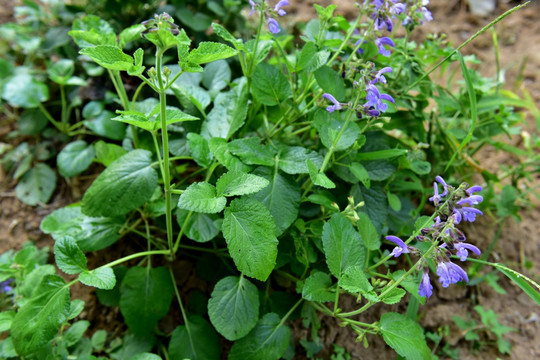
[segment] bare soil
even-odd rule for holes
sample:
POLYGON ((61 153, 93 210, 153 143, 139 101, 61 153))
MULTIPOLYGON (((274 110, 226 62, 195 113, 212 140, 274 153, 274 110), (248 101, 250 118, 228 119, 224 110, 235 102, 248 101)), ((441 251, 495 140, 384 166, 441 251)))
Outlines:
MULTIPOLYGON (((449 333, 444 339, 452 348, 459 349, 459 359, 540 359, 540 308, 512 283, 501 275, 499 283, 507 293, 503 295, 496 293, 493 288, 483 283, 477 286, 456 286, 446 289, 437 286, 432 297, 420 309, 420 322, 427 331, 435 332, 443 326, 449 326, 449 333), (479 349, 473 349, 471 343, 464 340, 464 335, 451 319, 454 314, 464 318, 468 312, 479 322, 473 307, 479 304, 498 313, 498 321, 517 330, 504 336, 512 345, 512 353, 508 356, 500 355, 488 333, 483 334, 484 345, 479 349)), ((512 15, 496 26, 500 41, 501 66, 506 69, 507 84, 511 88, 519 73, 519 67, 527 57, 522 86, 530 92, 536 103, 540 107, 540 3, 534 1, 524 9, 512 15)), ((13 183, 0 171, 0 253, 12 249, 19 250, 26 241, 34 241, 40 246, 52 246, 53 240, 40 232, 39 227, 42 218, 57 208, 79 200, 61 179, 50 205, 31 207, 19 202, 14 196, 13 183)), ((522 222, 507 220, 490 260, 503 263, 538 281, 540 273, 540 212, 537 205, 521 211, 522 222), (534 265, 530 270, 523 266, 528 260, 534 265)), ((435 20, 425 25, 417 36, 419 40, 428 33, 446 33, 456 47, 493 18, 519 2, 500 1, 496 12, 488 18, 481 18, 470 15, 465 0, 431 0, 430 8, 435 20)), ((396 354, 384 344, 381 338, 370 337, 368 350, 355 341, 356 336, 350 329, 340 327, 333 319, 321 317, 322 327, 319 334, 326 348, 317 357, 329 359, 333 343, 343 347, 356 359, 396 359, 396 354)), ((73 289, 71 297, 85 299, 87 306, 81 317, 90 320, 94 328, 104 328, 113 333, 121 333, 121 316, 117 310, 100 307, 91 289, 81 286, 73 289)), ((338 4, 338 12, 350 18, 356 13, 353 1, 329 1, 297 0, 291 7, 289 21, 307 21, 316 16, 311 6, 315 3, 323 5, 338 4)), ((473 53, 483 61, 481 72, 488 77, 495 74, 494 51, 489 31, 462 50, 466 53, 473 53)), ((467 238, 481 249, 486 249, 494 239, 496 228, 495 219, 488 214, 466 229, 467 238)), ((196 277, 193 265, 190 261, 179 261, 175 269, 182 283, 182 293, 187 294, 196 289, 209 295, 207 285, 196 277)), ((500 164, 516 162, 515 157, 486 148, 477 157, 483 166, 497 173, 500 164)), ((406 303, 393 306, 376 306, 358 320, 368 322, 375 321, 386 311, 405 312, 406 303)), ((114 246, 106 251, 92 254, 88 263, 98 265, 110 259, 121 257, 126 248, 114 246)), ((11 20, 13 0, 0 0, 0 23, 11 20)), ((296 341, 309 335, 299 321, 293 321, 292 327, 296 341)), ((11 125, 0 119, 0 142, 7 142, 6 136, 11 125)), ((353 298, 344 298, 340 306, 347 310, 357 307, 353 298)), ((166 328, 180 322, 180 315, 171 309, 171 324, 163 323, 166 328)), ((299 345, 297 359, 306 358, 299 345)), ((508 140, 516 145, 520 138, 508 140)), ((537 173, 533 181, 540 182, 537 173)))

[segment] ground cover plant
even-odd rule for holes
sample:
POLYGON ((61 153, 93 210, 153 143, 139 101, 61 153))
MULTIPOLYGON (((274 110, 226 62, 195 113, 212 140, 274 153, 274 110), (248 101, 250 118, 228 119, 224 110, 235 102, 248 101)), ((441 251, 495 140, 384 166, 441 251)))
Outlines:
MULTIPOLYGON (((416 44, 409 36, 421 23, 433 20, 426 1, 367 1, 358 5, 358 16, 353 22, 335 14, 336 6, 315 6, 319 17, 300 27, 299 37, 290 36, 280 23, 291 4, 282 2, 249 1, 246 16, 256 29, 254 37, 236 37, 249 30, 225 28, 231 12, 222 12, 223 21, 211 23, 212 37, 203 39, 192 26, 180 27, 174 17, 164 12, 116 32, 109 23, 93 14, 75 18, 68 33, 80 49, 76 55, 47 64, 47 76, 60 95, 60 109, 53 116, 46 83, 29 75, 31 67, 3 60, 2 97, 11 109, 26 108, 21 117, 23 135, 40 135, 45 127, 51 136, 42 135, 62 148, 56 157, 57 172, 68 181, 97 164, 95 178, 79 202, 54 211, 42 221, 41 230, 53 236, 55 265, 70 278, 66 281, 47 260, 47 250, 30 245, 0 257, 1 304, 0 329, 9 333, 2 341, 2 356, 28 358, 219 359, 225 351, 229 359, 292 359, 299 351, 314 359, 322 348, 318 334, 321 315, 336 318, 367 348, 374 336, 381 336, 388 346, 407 359, 428 359, 434 356, 417 321, 419 310, 433 293, 435 281, 444 287, 463 286, 487 264, 507 276, 540 304, 537 283, 503 265, 485 261, 491 249, 479 249, 459 227, 495 210, 500 217, 514 216, 536 189, 519 187, 538 166, 538 137, 530 138, 523 149, 495 142, 496 134, 518 134, 524 116, 514 111, 517 106, 538 114, 531 100, 501 89, 501 78, 486 79, 466 65, 479 61, 456 50, 436 36, 416 44), (120 308, 126 330, 115 338, 100 330, 85 338, 90 322, 77 319, 85 303, 70 298, 70 286, 78 282, 94 288, 101 304, 120 308), (501 178, 481 168, 473 156, 488 143, 524 158, 501 178), (191 259, 201 280, 211 285, 209 294, 191 295, 189 307, 178 283, 177 261, 191 259), (83 102, 79 90, 66 97, 68 86, 83 86, 93 79, 109 79, 113 90, 83 102), (120 245, 128 251, 126 256, 89 268, 86 254, 120 245), (363 316, 375 306, 395 304, 408 301, 406 314, 386 310, 376 322, 366 322, 363 316), (310 333, 296 348, 288 321, 299 318, 310 333), (175 309, 180 315, 169 332, 160 321, 175 309), (450 74, 444 87, 429 77, 439 70, 450 74), (342 309, 342 298, 353 296, 358 303, 354 309, 342 309), (74 75, 76 67, 86 69, 82 76, 74 75), (401 25, 406 36, 395 35, 401 25), (476 262, 468 270, 463 261, 476 262)), ((40 140, 33 151, 28 143, 12 149, 4 158, 3 164, 19 181, 17 196, 31 205, 48 202, 58 175, 45 162, 55 155, 39 157, 40 140)), ((496 333, 500 353, 511 351, 502 336, 507 330, 494 315, 479 306, 482 323, 496 333)), ((477 326, 460 318, 455 321, 466 330, 477 326)), ((518 6, 480 31, 484 32, 516 10, 518 6)), ((476 331, 470 331, 472 341, 480 339, 476 331)), ((345 357, 337 347, 335 357, 345 357)))

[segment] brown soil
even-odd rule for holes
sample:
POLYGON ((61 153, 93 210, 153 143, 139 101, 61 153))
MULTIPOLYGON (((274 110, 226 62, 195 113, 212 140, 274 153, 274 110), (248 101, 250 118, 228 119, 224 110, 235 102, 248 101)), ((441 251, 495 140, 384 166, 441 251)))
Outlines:
MULTIPOLYGON (((506 295, 498 294, 489 286, 484 283, 477 286, 457 286, 447 289, 436 287, 434 294, 420 310, 421 316, 420 322, 427 331, 436 332, 438 328, 448 325, 450 330, 444 341, 458 349, 460 359, 529 359, 540 358, 540 308, 515 285, 500 275, 499 284, 507 291, 506 295), (471 343, 463 339, 464 335, 452 321, 452 314, 464 317, 469 313, 479 320, 473 308, 477 303, 496 312, 500 323, 517 329, 504 337, 512 344, 511 356, 502 356, 486 333, 483 338, 488 342, 481 349, 472 349, 471 343)), ((519 67, 526 55, 528 60, 523 76, 523 84, 540 107, 540 4, 536 0, 523 10, 510 16, 497 26, 499 36, 502 67, 506 69, 507 84, 511 87, 519 72, 519 67)), ((77 200, 66 185, 59 185, 51 202, 45 206, 32 207, 22 204, 14 197, 13 185, 0 170, 0 253, 10 249, 19 249, 27 240, 37 242, 38 246, 52 246, 52 239, 39 231, 40 220, 55 209, 77 200)), ((507 220, 494 252, 489 260, 506 264, 538 281, 540 258, 540 212, 536 205, 521 212, 522 221, 507 220), (534 264, 532 269, 524 268, 525 260, 534 264)), ((464 0, 460 1, 431 0, 430 8, 435 20, 425 25, 418 37, 431 32, 446 32, 453 45, 458 45, 496 16, 518 2, 499 1, 499 9, 487 19, 480 19, 469 14, 464 0)), ((334 319, 321 316, 322 326, 319 334, 326 348, 317 357, 329 359, 333 343, 343 347, 351 354, 353 359, 396 359, 395 353, 385 345, 381 338, 370 337, 368 350, 355 341, 356 336, 350 329, 339 327, 334 319)), ((88 287, 81 286, 73 289, 71 297, 84 299, 88 305, 81 317, 89 319, 95 327, 104 328, 114 333, 120 331, 121 316, 117 310, 99 307, 93 293, 88 287)), ((481 72, 487 76, 493 76, 495 69, 491 36, 488 32, 464 49, 464 53, 475 53, 483 62, 481 72)), ((496 228, 493 218, 488 215, 466 229, 468 240, 485 250, 494 239, 496 228)), ((177 264, 184 294, 199 288, 205 293, 210 291, 196 278, 192 263, 184 261, 177 264)), ((290 12, 289 21, 307 21, 314 16, 313 3, 328 5, 331 1, 298 0, 290 12)), ((486 168, 496 172, 500 164, 515 161, 511 156, 487 149, 477 156, 486 168)), ((114 246, 105 252, 94 253, 89 260, 90 265, 99 265, 109 259, 121 257, 125 248, 114 246)), ((380 306, 372 308, 360 321, 375 321, 386 311, 405 312, 406 303, 393 306, 380 306)), ((334 1, 338 6, 338 11, 348 17, 354 16, 356 10, 352 1, 334 1)), ((0 23, 10 20, 12 0, 0 0, 0 23)), ((308 333, 296 320, 292 325, 296 340, 306 338, 308 333)), ((346 309, 357 308, 354 298, 343 298, 340 306, 346 309)), ((6 131, 0 131, 0 142, 6 142, 6 131)), ((172 317, 179 320, 179 315, 175 312, 172 317)), ((303 358, 300 349, 297 359, 303 358)), ((520 142, 517 138, 510 141, 515 143, 520 142)), ((535 183, 540 180, 537 173, 535 183)))

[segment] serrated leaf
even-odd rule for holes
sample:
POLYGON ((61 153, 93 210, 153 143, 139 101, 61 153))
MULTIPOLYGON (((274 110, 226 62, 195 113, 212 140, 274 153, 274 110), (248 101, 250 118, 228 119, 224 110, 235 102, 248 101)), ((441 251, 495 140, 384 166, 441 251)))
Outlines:
POLYGON ((315 77, 319 86, 323 89, 324 92, 332 95, 339 101, 346 101, 346 94, 344 82, 342 77, 329 67, 325 65, 314 72, 315 77))
POLYGON ((178 202, 178 207, 182 209, 209 214, 221 212, 224 208, 226 204, 226 198, 223 196, 217 196, 215 187, 207 182, 192 183, 181 195, 178 202))
POLYGON ((247 86, 245 83, 240 83, 241 88, 239 91, 235 90, 219 93, 214 101, 214 106, 207 116, 206 120, 203 124, 201 134, 207 138, 218 137, 229 139, 244 123, 247 116, 248 105, 247 86))
POLYGON ((403 315, 397 313, 389 312, 382 315, 380 322, 380 329, 386 343, 400 355, 408 359, 424 359, 428 360, 431 359, 431 352, 426 343, 423 331, 419 324, 403 315))
POLYGON ((227 141, 223 138, 212 138, 209 142, 209 146, 211 151, 219 162, 222 165, 230 171, 249 172, 252 168, 242 162, 239 158, 235 156, 229 151, 227 141))
POLYGON ((169 272, 163 267, 152 268, 132 267, 127 272, 122 281, 120 289, 120 310, 130 330, 135 334, 143 335, 151 333, 158 321, 168 313, 172 300, 174 291, 169 272))
POLYGON ((154 190, 158 184, 158 178, 156 170, 152 167, 151 158, 151 152, 144 150, 134 150, 124 155, 112 163, 109 167, 104 170, 92 184, 83 197, 82 202, 82 211, 85 215, 92 216, 112 216, 123 215, 141 206, 150 199, 154 190))
POLYGON ((105 21, 94 15, 87 15, 80 19, 74 19, 72 30, 68 34, 73 37, 74 41, 82 48, 97 45, 116 45, 116 35, 110 25, 105 21))
POLYGON ((215 33, 219 36, 224 40, 236 45, 236 46, 240 46, 242 44, 242 40, 240 39, 235 38, 226 28, 221 25, 217 23, 212 23, 212 27, 215 33))
POLYGON ((347 127, 343 131, 346 122, 342 118, 340 113, 335 112, 331 114, 323 109, 319 109, 315 112, 314 117, 313 126, 318 130, 321 141, 325 147, 329 149, 331 148, 335 151, 345 150, 352 146, 359 137, 360 133, 360 127, 354 122, 348 123, 347 127))
POLYGON ((90 166, 95 156, 95 151, 93 146, 88 144, 83 140, 77 140, 70 143, 64 147, 57 157, 57 164, 60 174, 65 177, 71 177, 80 174, 90 166))
POLYGON ((252 67, 257 65, 267 57, 271 50, 273 46, 274 42, 273 40, 264 40, 260 39, 257 43, 256 39, 252 39, 245 43, 245 48, 248 55, 247 57, 251 59, 252 63, 252 67), (255 56, 252 58, 251 54, 255 53, 255 56), (257 48, 255 52, 255 44, 257 48))
POLYGON ((363 266, 366 259, 366 251, 359 234, 354 229, 352 224, 346 217, 339 213, 333 215, 331 219, 324 225, 322 239, 327 265, 331 272, 336 278, 340 279, 347 268, 351 266, 363 266))
POLYGON ((253 85, 253 95, 262 104, 270 106, 277 105, 289 98, 292 97, 292 89, 290 84, 284 74, 280 70, 273 66, 266 63, 260 63, 255 69, 252 79, 253 85))
POLYGON ((232 171, 229 171, 221 176, 216 183, 217 192, 217 196, 235 196, 255 193, 268 186, 269 182, 267 179, 256 175, 232 171))
POLYGON ((80 51, 81 54, 88 56, 102 67, 113 70, 127 71, 134 64, 134 60, 131 56, 126 54, 119 48, 115 46, 103 45, 99 45, 94 47, 87 47, 80 51))
POLYGON ((118 240, 120 236, 119 231, 124 223, 124 219, 120 217, 111 218, 101 217, 89 217, 82 214, 80 206, 70 206, 65 208, 61 208, 46 216, 41 223, 40 228, 44 233, 51 234, 54 239, 57 240, 66 236, 73 238, 81 250, 86 251, 94 251, 102 249, 109 246, 118 240))
MULTIPOLYGON (((188 238, 201 243, 208 242, 218 235, 220 231, 221 219, 217 216, 212 214, 196 213, 192 213, 185 227, 184 233, 188 238)), ((188 211, 177 208, 176 213, 179 226, 183 226, 188 213, 188 211)))
POLYGON ((119 46, 120 48, 124 48, 127 43, 134 41, 141 38, 141 32, 145 29, 144 25, 140 24, 136 24, 126 28, 120 32, 118 39, 119 39, 119 46))
POLYGON ((291 147, 287 147, 289 146, 283 148, 279 154, 278 163, 279 168, 286 173, 293 175, 294 174, 308 174, 309 170, 306 163, 306 159, 310 159, 317 168, 321 167, 323 163, 323 157, 319 154, 314 151, 310 151, 302 147, 297 146, 291 147))
POLYGON ((101 140, 95 143, 94 147, 96 154, 97 161, 101 163, 106 167, 108 166, 117 159, 128 152, 120 146, 115 144, 110 143, 106 143, 101 140))
POLYGON ((189 328, 185 325, 180 325, 173 331, 169 344, 168 351, 170 360, 182 360, 186 359, 195 360, 220 360, 221 350, 219 336, 208 322, 200 316, 196 315, 191 315, 188 319, 188 324, 189 328))
POLYGON ((202 83, 210 92, 215 93, 220 91, 224 89, 228 84, 231 80, 231 69, 226 60, 219 60, 206 65, 202 74, 202 83))
POLYGON ((267 145, 260 144, 260 139, 256 137, 237 139, 228 143, 228 148, 230 152, 239 157, 245 164, 256 165, 273 166, 275 162, 274 157, 275 151, 267 145))
POLYGON ((297 183, 288 177, 279 173, 275 167, 272 169, 263 167, 259 167, 253 173, 264 178, 269 181, 269 185, 265 187, 255 194, 251 195, 251 197, 261 202, 270 212, 276 226, 276 236, 280 236, 297 218, 300 205, 301 191, 297 183))
POLYGON ((46 275, 36 290, 36 296, 32 298, 22 306, 18 313, 14 317, 11 328, 11 335, 13 339, 13 344, 18 354, 22 356, 28 356, 53 339, 56 335, 61 325, 65 322, 70 309, 70 298, 69 289, 61 277, 54 275, 46 275))
POLYGON ((406 293, 407 292, 403 289, 399 288, 395 288, 386 294, 386 295, 379 297, 381 301, 385 303, 390 305, 393 304, 398 303, 401 299, 406 293))
POLYGON ((264 205, 254 199, 246 198, 239 198, 232 201, 229 207, 225 208, 225 215, 222 227, 223 236, 225 237, 230 254, 234 261, 239 271, 246 275, 262 281, 266 280, 272 271, 275 265, 277 256, 277 246, 278 242, 275 236, 276 229, 270 213, 264 205))
POLYGON ((80 249, 74 239, 66 236, 57 240, 54 246, 55 261, 57 266, 64 272, 68 274, 77 274, 84 271, 87 271, 87 260, 84 254, 80 249))
POLYGON ((48 202, 56 186, 56 174, 49 166, 43 163, 38 163, 35 167, 31 169, 23 175, 15 189, 15 193, 18 199, 27 204, 32 206, 40 203, 44 204, 48 202))
POLYGON ((302 290, 302 297, 307 300, 311 301, 324 302, 335 301, 335 293, 331 292, 332 282, 331 276, 323 272, 317 271, 313 271, 305 281, 304 286, 302 290))
POLYGON ((50 66, 47 70, 48 75, 50 79, 58 84, 62 85, 66 85, 66 84, 69 79, 73 74, 74 70, 74 64, 73 60, 67 59, 61 59, 50 66))
POLYGON ((188 133, 187 137, 188 141, 188 145, 191 153, 195 161, 199 166, 204 167, 209 167, 212 161, 213 157, 212 153, 210 151, 209 146, 207 140, 200 135, 196 133, 188 133))
POLYGON ((365 205, 359 211, 367 213, 378 233, 382 233, 382 229, 387 222, 388 214, 387 197, 381 186, 377 184, 368 189, 362 186, 356 185, 351 188, 351 194, 354 198, 356 204, 364 200, 365 205))
POLYGON ((259 316, 259 297, 257 288, 248 280, 242 277, 229 276, 220 280, 215 286, 208 304, 208 313, 210 320, 219 333, 229 340, 232 341, 240 339, 249 333, 257 323, 259 316))
POLYGON ((311 181, 316 185, 323 187, 327 189, 332 189, 336 187, 335 183, 328 178, 324 173, 320 173, 318 168, 314 165, 311 159, 307 158, 306 161, 306 165, 308 169, 311 181))
POLYGON ((381 244, 380 240, 380 236, 375 227, 366 213, 360 212, 358 213, 359 219, 357 222, 358 233, 359 233, 362 239, 363 244, 365 245, 367 249, 372 250, 377 250, 380 248, 381 244))
POLYGON ((114 140, 123 140, 125 136, 126 130, 126 125, 120 122, 112 120, 115 115, 112 111, 103 111, 94 118, 89 120, 85 120, 83 123, 87 128, 91 130, 95 133, 101 136, 114 140))
POLYGON ((364 271, 363 266, 354 265, 347 268, 344 273, 339 283, 342 288, 352 293, 357 293, 366 294, 372 292, 373 287, 366 276, 364 271))
POLYGON ((67 320, 71 320, 79 316, 84 309, 85 303, 83 300, 78 299, 74 299, 71 303, 70 305, 70 309, 69 313, 67 317, 67 320))
POLYGON ((256 326, 248 335, 234 343, 229 354, 229 360, 243 360, 247 359, 268 360, 278 360, 283 356, 289 344, 290 338, 290 329, 280 322, 280 317, 274 313, 269 313, 259 320, 256 326))
POLYGON ((314 42, 309 41, 304 45, 300 54, 298 58, 297 67, 297 72, 304 70, 308 73, 312 73, 321 67, 326 64, 331 54, 326 50, 321 51, 317 51, 316 46, 314 42))
POLYGON ((199 64, 207 63, 222 59, 226 59, 237 54, 236 50, 224 44, 213 42, 201 42, 198 47, 190 52, 187 58, 187 61, 192 63, 199 64))
POLYGON ((113 289, 116 283, 116 278, 112 269, 108 267, 102 268, 97 268, 91 271, 84 272, 79 275, 79 279, 83 284, 105 290, 109 290, 113 289))
POLYGON ((81 340, 84 334, 90 325, 90 322, 86 320, 81 320, 72 324, 63 335, 63 339, 68 347, 72 346, 81 340))

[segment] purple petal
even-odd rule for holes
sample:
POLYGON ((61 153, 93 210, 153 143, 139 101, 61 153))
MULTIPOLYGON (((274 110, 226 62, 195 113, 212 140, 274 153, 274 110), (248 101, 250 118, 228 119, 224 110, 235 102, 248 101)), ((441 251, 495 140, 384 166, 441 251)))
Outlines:
POLYGON ((276 34, 280 32, 279 24, 278 23, 275 19, 271 18, 269 18, 267 19, 269 30, 271 33, 276 34))
POLYGON ((475 185, 466 190, 466 192, 468 195, 472 195, 475 191, 476 192, 482 191, 482 187, 478 185, 475 185))
POLYGON ((477 255, 478 255, 482 254, 478 247, 475 246, 471 244, 465 243, 456 243, 454 246, 457 251, 455 255, 459 256, 461 261, 465 261, 467 259, 468 255, 468 250, 470 250, 477 255))
POLYGON ((432 294, 433 287, 430 282, 430 279, 428 273, 424 272, 419 287, 418 294, 421 296, 429 298, 432 294))

